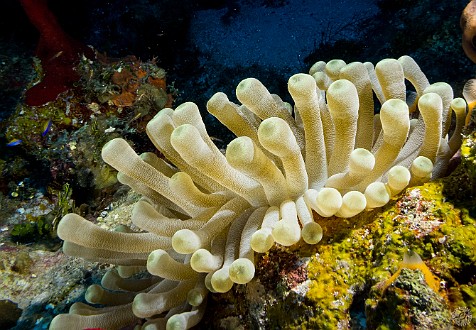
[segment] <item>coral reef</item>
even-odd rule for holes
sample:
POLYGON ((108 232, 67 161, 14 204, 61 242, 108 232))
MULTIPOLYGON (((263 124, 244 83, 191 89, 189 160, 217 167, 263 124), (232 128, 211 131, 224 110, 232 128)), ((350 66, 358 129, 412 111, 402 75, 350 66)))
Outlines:
POLYGON ((159 109, 172 104, 173 96, 167 92, 165 71, 156 65, 155 61, 141 61, 133 56, 117 59, 112 59, 98 53, 94 60, 84 57, 79 62, 75 69, 78 74, 79 83, 48 104, 33 107, 26 104, 19 104, 6 123, 6 137, 8 141, 19 141, 18 145, 27 146, 30 151, 35 153, 35 147, 46 143, 51 135, 55 135, 62 131, 72 131, 94 121, 115 117, 135 124, 138 128, 152 118, 151 109, 159 109))
MULTIPOLYGON (((243 105, 233 104, 224 93, 216 93, 207 104, 208 111, 238 136, 227 147, 224 156, 208 136, 196 104, 188 102, 173 109, 162 109, 147 125, 147 135, 166 160, 150 152, 138 156, 125 140, 118 138, 109 141, 102 149, 102 158, 119 171, 118 180, 144 196, 133 208, 132 222, 140 231, 122 227, 115 231, 104 230, 76 214, 68 214, 59 222, 58 235, 65 240, 63 249, 66 254, 119 265, 118 271, 107 272, 100 285, 92 285, 85 294, 88 303, 110 305, 100 309, 81 303, 73 304, 69 313, 56 316, 50 329, 96 327, 117 328, 146 319, 142 327, 190 328, 199 322, 204 313, 208 291, 226 293, 236 284, 247 284, 255 277, 255 252, 266 253, 277 243, 283 246, 319 243, 323 236, 328 240, 340 238, 330 223, 364 218, 372 210, 383 206, 409 185, 417 185, 444 174, 450 158, 459 149, 467 102, 460 98, 453 99, 453 91, 447 83, 430 84, 412 58, 404 56, 397 60, 385 58, 374 67, 371 63, 345 63, 342 59, 316 63, 307 74, 296 74, 289 79, 288 88, 295 103, 293 107, 271 93, 256 79, 245 79, 237 86, 237 97, 243 105), (151 276, 134 280, 124 279, 146 269, 151 276), (453 111, 456 118, 456 128, 450 137, 448 133, 453 111), (381 104, 378 115, 374 115, 374 94, 381 104), (406 80, 414 88, 407 91, 406 80)), ((328 286, 335 282, 333 272, 318 275, 310 262, 309 278, 314 280, 307 297, 317 303, 324 301, 323 290, 315 290, 313 286, 328 286)), ((334 291, 334 298, 343 294, 345 303, 335 306, 344 313, 353 296, 342 285, 334 291)), ((332 324, 332 309, 321 309, 332 324)), ((344 263, 354 262, 349 254, 344 263)), ((356 268, 342 264, 341 269, 356 268)), ((355 276, 361 277, 363 273, 357 270, 355 276)))
MULTIPOLYGON (((434 329, 434 323, 445 329, 460 326, 471 328, 475 325, 474 273, 475 257, 474 241, 475 221, 464 208, 456 208, 443 193, 445 185, 458 178, 457 174, 447 178, 407 189, 403 195, 394 199, 383 208, 362 214, 348 220, 331 218, 320 223, 328 233, 320 244, 312 246, 274 247, 257 260, 257 280, 249 283, 246 289, 237 285, 228 294, 212 295, 208 305, 214 313, 204 317, 203 326, 207 328, 233 328, 252 325, 263 328, 309 329, 401 329, 405 328, 434 329), (421 255, 421 260, 404 260, 409 248, 421 255)), ((462 190, 461 195, 466 195, 469 190, 462 190)))
MULTIPOLYGON (((23 181, 25 176, 38 177, 35 181, 42 182, 46 185, 61 185, 68 181, 78 194, 85 188, 89 191, 102 189, 116 182, 115 176, 103 163, 100 158, 100 147, 112 137, 127 136, 138 143, 144 143, 139 133, 145 130, 145 125, 153 116, 153 111, 171 105, 173 97, 171 93, 167 93, 166 72, 153 61, 141 61, 132 56, 114 60, 98 53, 94 60, 83 57, 75 69, 80 78, 79 83, 59 96, 53 101, 41 106, 29 106, 24 103, 19 103, 15 111, 1 126, 6 128, 5 137, 8 142, 2 155, 3 169, 1 175, 10 186, 13 181, 23 181)), ((13 193, 11 187, 0 187, 2 191, 9 194, 13 193)))

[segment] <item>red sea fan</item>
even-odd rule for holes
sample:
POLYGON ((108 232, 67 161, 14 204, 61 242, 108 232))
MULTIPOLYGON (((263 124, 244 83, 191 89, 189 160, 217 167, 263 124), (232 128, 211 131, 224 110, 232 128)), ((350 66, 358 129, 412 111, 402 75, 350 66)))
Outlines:
POLYGON ((79 81, 79 75, 74 68, 82 54, 88 57, 93 57, 93 51, 89 48, 72 38, 63 31, 55 16, 50 10, 47 5, 47 0, 19 0, 30 21, 40 33, 36 54, 41 61, 44 76, 41 82, 33 86, 26 92, 25 99, 26 104, 33 106, 39 106, 56 99, 59 94, 71 88, 74 82, 79 81))

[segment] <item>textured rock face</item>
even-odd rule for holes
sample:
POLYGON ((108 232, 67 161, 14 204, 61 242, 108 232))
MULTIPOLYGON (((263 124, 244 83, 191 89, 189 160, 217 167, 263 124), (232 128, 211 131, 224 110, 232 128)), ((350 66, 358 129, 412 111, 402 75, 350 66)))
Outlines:
POLYGON ((301 241, 317 245, 324 235, 319 222, 328 217, 351 218, 365 211, 383 206, 409 185, 420 184, 444 173, 449 160, 460 146, 460 136, 466 105, 464 99, 454 99, 451 87, 444 83, 430 84, 415 62, 408 55, 397 59, 386 59, 374 66, 369 63, 345 63, 340 60, 316 63, 308 74, 298 74, 291 77, 288 84, 294 107, 272 94, 255 78, 244 79, 237 87, 237 97, 241 105, 234 104, 222 93, 215 94, 207 104, 208 110, 237 136, 228 146, 224 155, 214 144, 207 132, 196 104, 186 102, 175 109, 163 109, 147 125, 147 135, 165 158, 160 158, 151 152, 138 156, 124 139, 114 139, 105 145, 102 152, 103 159, 119 171, 118 179, 145 197, 134 206, 132 221, 142 232, 132 232, 126 228, 113 232, 102 229, 75 214, 66 215, 59 224, 58 235, 65 240, 64 252, 71 255, 119 265, 118 271, 107 272, 100 286, 92 285, 85 296, 89 303, 111 305, 102 309, 79 303, 73 305, 69 314, 59 315, 52 323, 51 328, 122 327, 145 317, 145 325, 189 328, 198 323, 203 316, 207 292, 227 292, 236 284, 248 284, 255 276, 255 253, 266 253, 276 243, 283 246, 293 246, 301 241), (452 112, 456 114, 457 126, 452 138, 447 136, 452 112), (124 279, 146 269, 153 277, 138 280, 124 279), (415 90, 406 90, 406 79, 415 90), (381 104, 374 105, 374 94, 381 104), (380 113, 374 116, 374 108, 380 113))

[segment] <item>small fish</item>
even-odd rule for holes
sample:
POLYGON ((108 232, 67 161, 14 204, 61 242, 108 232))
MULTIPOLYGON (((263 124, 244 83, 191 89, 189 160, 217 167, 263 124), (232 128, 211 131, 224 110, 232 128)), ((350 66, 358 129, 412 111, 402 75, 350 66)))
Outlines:
POLYGON ((8 143, 6 145, 7 147, 11 147, 16 146, 22 143, 22 140, 20 139, 14 139, 12 140, 8 143))
POLYGON ((45 124, 44 124, 42 133, 41 134, 42 137, 46 136, 46 134, 50 131, 52 123, 52 120, 47 121, 45 124))
POLYGON ((63 50, 60 51, 54 55, 48 60, 51 61, 59 57, 63 54, 63 50))
POLYGON ((398 270, 387 280, 386 280, 382 286, 384 292, 396 279, 399 275, 402 269, 405 268, 413 270, 420 270, 424 276, 425 281, 431 289, 438 293, 439 293, 440 283, 436 277, 432 273, 430 269, 426 265, 421 258, 416 252, 410 250, 405 252, 403 257, 403 261, 400 262, 398 270))

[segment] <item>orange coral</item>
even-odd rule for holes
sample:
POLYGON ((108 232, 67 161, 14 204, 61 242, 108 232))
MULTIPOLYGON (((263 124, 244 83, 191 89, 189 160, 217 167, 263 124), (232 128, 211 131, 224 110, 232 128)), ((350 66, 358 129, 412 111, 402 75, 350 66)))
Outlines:
POLYGON ((161 89, 166 90, 166 82, 165 78, 160 78, 148 77, 148 81, 149 83, 157 88, 161 89))
MULTIPOLYGON (((166 84, 165 71, 161 70, 151 70, 150 63, 143 63, 133 56, 131 56, 120 62, 120 66, 112 75, 111 82, 120 88, 120 94, 114 96, 111 100, 115 106, 125 107, 132 106, 135 101, 139 99, 138 90, 142 84, 147 83, 160 90, 166 91, 166 84)), ((167 93, 167 102, 166 106, 171 106, 173 99, 171 95, 167 93)))
POLYGON ((115 106, 122 107, 132 106, 136 98, 136 95, 130 92, 126 91, 122 93, 113 97, 112 100, 112 101, 115 106))
POLYGON ((133 77, 134 77, 130 70, 126 69, 122 69, 124 70, 116 71, 114 72, 111 78, 111 81, 115 84, 122 87, 126 86, 133 77))

